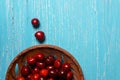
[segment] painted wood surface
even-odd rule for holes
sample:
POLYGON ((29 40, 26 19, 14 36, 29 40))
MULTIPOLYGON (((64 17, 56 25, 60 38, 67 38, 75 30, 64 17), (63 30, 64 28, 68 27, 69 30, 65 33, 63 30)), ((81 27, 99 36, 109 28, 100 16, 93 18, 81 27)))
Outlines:
POLYGON ((46 39, 44 43, 43 44, 51 44, 59 46, 65 49, 71 53, 77 60, 80 64, 83 70, 85 80, 119 80, 120 78, 120 45, 120 0, 0 0, 0 80, 4 80, 5 76, 5 74, 10 63, 18 53, 27 48, 36 45, 40 44, 42 43, 37 42, 34 36, 34 33, 39 30, 40 30, 44 31, 46 35, 46 39), (34 29, 31 24, 31 19, 33 18, 36 17, 40 19, 41 25, 38 29, 34 29))

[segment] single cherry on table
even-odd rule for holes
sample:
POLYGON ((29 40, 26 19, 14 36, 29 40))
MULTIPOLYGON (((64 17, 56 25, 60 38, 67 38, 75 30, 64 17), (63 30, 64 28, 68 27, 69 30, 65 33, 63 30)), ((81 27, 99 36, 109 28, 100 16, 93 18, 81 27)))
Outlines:
POLYGON ((37 31, 35 34, 36 39, 42 42, 43 40, 44 42, 45 36, 45 35, 43 31, 37 31))
POLYGON ((32 24, 35 28, 39 27, 40 24, 39 19, 35 18, 33 18, 31 22, 32 24))

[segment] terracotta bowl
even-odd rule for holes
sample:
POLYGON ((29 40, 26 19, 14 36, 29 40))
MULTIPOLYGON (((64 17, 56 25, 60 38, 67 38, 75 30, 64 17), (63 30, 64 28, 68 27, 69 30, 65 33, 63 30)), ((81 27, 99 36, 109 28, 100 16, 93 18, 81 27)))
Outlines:
POLYGON ((6 80, 15 80, 16 76, 20 76, 21 75, 20 71, 22 66, 24 65, 27 58, 34 55, 38 52, 40 52, 44 54, 45 56, 49 55, 53 55, 59 59, 64 60, 62 61, 67 62, 71 64, 72 70, 74 77, 74 79, 72 80, 84 80, 84 78, 81 67, 80 66, 76 60, 70 53, 63 49, 59 47, 51 45, 47 45, 45 44, 43 45, 39 45, 28 48, 23 51, 16 56, 9 66, 9 67, 6 74, 6 80), (18 69, 17 71, 16 67, 17 65, 18 69))

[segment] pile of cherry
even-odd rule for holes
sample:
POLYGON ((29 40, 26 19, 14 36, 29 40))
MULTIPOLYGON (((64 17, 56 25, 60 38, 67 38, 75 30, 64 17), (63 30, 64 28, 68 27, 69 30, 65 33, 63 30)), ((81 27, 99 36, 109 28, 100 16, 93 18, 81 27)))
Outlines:
POLYGON ((27 63, 23 65, 20 71, 21 71, 21 76, 17 76, 16 79, 17 80, 73 80, 73 72, 71 71, 71 67, 69 63, 65 62, 63 62, 60 60, 51 55, 45 56, 45 55, 41 53, 38 53, 33 56, 31 57, 28 57, 26 60, 27 63))

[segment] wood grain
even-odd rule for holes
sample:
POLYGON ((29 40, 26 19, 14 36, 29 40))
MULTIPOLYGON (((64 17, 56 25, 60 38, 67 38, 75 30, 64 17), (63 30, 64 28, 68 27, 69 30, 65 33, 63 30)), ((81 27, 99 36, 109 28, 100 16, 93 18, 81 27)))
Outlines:
POLYGON ((58 0, 23 0, 1 0, 0 3, 0 67, 0 80, 4 80, 7 69, 10 63, 13 59, 18 53, 26 48, 35 45, 40 44, 42 43, 37 42, 34 36, 34 33, 39 30, 40 30, 44 31, 46 35, 46 39, 44 43, 45 44, 51 44, 59 46, 65 49, 71 53, 78 61, 81 65, 86 80, 118 80, 120 77, 119 69, 120 65, 119 59, 120 55, 120 22, 120 9, 119 4, 120 6, 120 0, 114 1, 116 0, 58 0), (40 28, 36 29, 33 28, 31 24, 31 19, 33 18, 36 17, 40 19, 41 24, 40 28))

